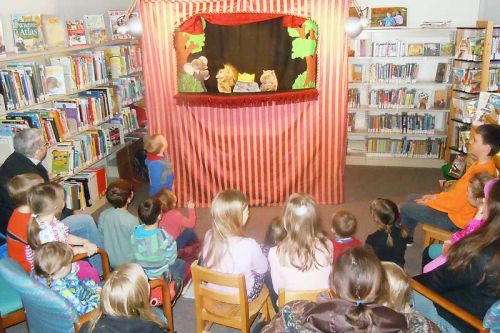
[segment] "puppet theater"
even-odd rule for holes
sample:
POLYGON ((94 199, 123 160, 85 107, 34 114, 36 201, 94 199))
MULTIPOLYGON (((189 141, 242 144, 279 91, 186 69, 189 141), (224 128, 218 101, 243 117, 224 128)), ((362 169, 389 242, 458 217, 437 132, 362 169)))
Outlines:
POLYGON ((150 133, 160 133, 166 136, 176 178, 174 188, 181 206, 190 199, 200 206, 208 206, 217 192, 224 189, 235 188, 247 194, 252 205, 272 205, 284 202, 290 193, 301 192, 311 194, 320 204, 334 204, 342 202, 347 128, 347 55, 344 26, 348 11, 348 0, 141 0, 140 9, 144 30, 142 39, 146 90, 146 101, 150 122, 150 133))

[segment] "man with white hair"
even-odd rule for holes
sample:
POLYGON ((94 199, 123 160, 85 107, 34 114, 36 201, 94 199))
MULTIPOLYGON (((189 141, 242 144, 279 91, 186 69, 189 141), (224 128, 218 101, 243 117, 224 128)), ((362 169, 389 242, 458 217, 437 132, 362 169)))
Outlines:
MULTIPOLYGON (((47 171, 41 162, 46 156, 47 150, 43 135, 40 129, 29 128, 16 133, 13 139, 14 151, 5 161, 0 167, 0 233, 6 235, 7 226, 10 218, 16 206, 14 202, 10 197, 7 190, 7 183, 15 176, 27 173, 35 173, 40 175, 47 183, 50 179, 47 171)), ((87 239, 96 244, 99 248, 103 246, 98 229, 92 216, 83 214, 73 215, 72 211, 65 208, 63 215, 68 217, 61 220, 69 229, 71 234, 87 239)), ((96 255, 91 260, 92 265, 102 274, 100 260, 96 255)))

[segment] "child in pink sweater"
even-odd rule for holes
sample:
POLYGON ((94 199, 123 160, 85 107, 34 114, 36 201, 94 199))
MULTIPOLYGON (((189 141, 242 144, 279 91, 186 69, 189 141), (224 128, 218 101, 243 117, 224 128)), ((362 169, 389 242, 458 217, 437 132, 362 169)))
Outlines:
POLYGON ((439 256, 424 266, 423 273, 427 273, 444 264, 447 260, 447 254, 449 247, 482 227, 486 221, 488 209, 486 206, 486 200, 488 199, 489 193, 493 185, 499 178, 492 178, 488 173, 480 173, 473 176, 468 188, 468 200, 471 205, 478 208, 475 216, 468 224, 465 228, 453 234, 449 240, 445 241, 443 245, 431 245, 429 248, 429 255, 432 255, 432 252, 442 252, 439 256))
POLYGON ((196 223, 196 216, 194 206, 194 204, 189 201, 187 205, 188 209, 188 217, 185 217, 180 211, 176 209, 177 198, 173 192, 163 189, 158 192, 156 196, 162 204, 162 208, 163 214, 159 226, 163 229, 176 240, 178 250, 198 241, 198 239, 193 229, 196 223))

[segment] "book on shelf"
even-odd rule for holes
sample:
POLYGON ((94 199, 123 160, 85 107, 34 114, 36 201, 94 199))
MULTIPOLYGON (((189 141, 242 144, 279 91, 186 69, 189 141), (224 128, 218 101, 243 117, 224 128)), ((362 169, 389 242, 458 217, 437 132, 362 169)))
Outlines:
POLYGON ((136 75, 128 77, 121 78, 112 82, 115 90, 116 98, 121 104, 121 106, 126 106, 131 104, 137 102, 143 98, 144 89, 144 85, 142 77, 136 75))
POLYGON ((412 44, 408 44, 408 56, 423 56, 424 54, 424 44, 422 43, 410 43, 412 44))
POLYGON ((42 28, 41 14, 34 14, 20 15, 16 14, 12 16, 12 28, 16 52, 22 53, 25 52, 31 52, 42 51, 45 49, 42 28))
POLYGON ((67 45, 66 36, 66 30, 63 21, 59 17, 52 15, 42 15, 42 24, 45 41, 47 48, 55 48, 64 47, 67 45))
POLYGON ((458 179, 464 174, 466 167, 466 155, 460 154, 456 154, 453 156, 455 156, 453 161, 449 173, 448 171, 448 175, 454 178, 458 179))
POLYGON ((448 74, 447 76, 448 70, 448 63, 438 63, 436 71, 435 80, 433 80, 437 83, 442 83, 447 82, 448 74))
POLYGON ((49 96, 58 95, 63 95, 67 93, 65 81, 65 77, 64 70, 62 66, 45 66, 45 76, 47 89, 47 93, 49 96))
POLYGON ((492 123, 496 124, 499 122, 500 108, 500 94, 496 93, 481 92, 477 104, 477 108, 474 116, 472 120, 473 124, 477 126, 487 123, 492 123))
POLYGON ((452 99, 454 110, 454 117, 459 120, 465 123, 472 123, 473 119, 475 119, 478 100, 478 97, 472 97, 464 95, 454 96, 452 99))
POLYGON ((406 43, 402 41, 389 41, 385 42, 372 42, 372 55, 375 57, 402 57, 407 55, 406 43))
POLYGON ((380 83, 413 83, 417 81, 419 70, 419 64, 415 63, 398 64, 388 63, 381 64, 381 63, 370 64, 369 71, 369 82, 380 83))
POLYGON ((108 77, 114 79, 118 78, 121 76, 140 71, 142 70, 142 63, 141 50, 138 45, 118 45, 114 46, 110 46, 105 49, 106 60, 108 69, 108 77))
POLYGON ((415 99, 414 104, 415 108, 420 109, 429 109, 430 103, 431 91, 428 89, 417 89, 415 95, 415 99))
POLYGON ((456 127, 456 130, 455 135, 456 135, 455 142, 456 146, 458 150, 464 153, 468 153, 468 147, 470 136, 470 126, 466 125, 464 125, 456 127))
POLYGON ((438 138, 434 139, 428 138, 424 140, 420 140, 408 139, 406 136, 401 139, 379 138, 369 138, 366 142, 366 156, 393 157, 422 158, 433 159, 443 159, 445 143, 443 139, 438 138))
POLYGON ((66 21, 66 29, 68 37, 68 42, 70 46, 74 46, 87 45, 87 40, 84 23, 80 20, 73 20, 71 21, 66 21))
POLYGON ((440 56, 440 44, 438 43, 424 43, 424 56, 440 56))
POLYGON ((454 56, 454 49, 455 47, 454 43, 450 42, 446 42, 448 43, 440 43, 440 55, 443 56, 450 57, 454 56))
POLYGON ((350 82, 356 82, 358 83, 363 82, 363 76, 364 68, 363 64, 351 64, 350 71, 350 82))
POLYGON ((0 19, 0 55, 4 54, 6 53, 6 49, 4 39, 3 29, 2 22, 0 19))
POLYGON ((351 108, 359 108, 360 106, 360 92, 358 88, 349 88, 348 91, 348 107, 351 108))
POLYGON ((65 188, 66 196, 66 204, 69 209, 80 210, 94 205, 96 201, 103 197, 105 194, 107 186, 107 179, 105 169, 104 167, 100 167, 96 168, 92 167, 85 170, 85 172, 80 173, 63 181, 61 185, 65 188))
POLYGON ((126 24, 126 23, 130 18, 139 16, 138 12, 131 13, 128 19, 125 18, 127 10, 109 10, 108 13, 110 23, 112 40, 126 39, 130 39, 133 37, 129 34, 122 34, 118 33, 118 28, 126 24))
POLYGON ((368 132, 377 133, 398 133, 421 134, 434 134, 435 128, 435 116, 428 114, 417 113, 413 114, 409 114, 405 111, 400 114, 389 113, 378 115, 369 115, 367 119, 367 128, 368 132))
POLYGON ((368 48, 368 41, 364 39, 349 39, 348 50, 348 56, 351 57, 365 57, 369 55, 368 48))
POLYGON ((469 93, 479 93, 481 84, 481 69, 471 68, 453 68, 452 81, 452 85, 453 89, 469 93))
POLYGON ((96 15, 84 15, 85 31, 86 29, 87 39, 89 44, 94 44, 96 45, 101 44, 107 41, 107 36, 104 19, 103 15, 98 14, 96 15))
POLYGON ((51 173, 58 175, 67 175, 73 171, 73 159, 74 155, 72 147, 61 146, 56 149, 51 150, 51 157, 52 161, 51 168, 51 173))
POLYGON ((450 94, 450 90, 435 90, 434 93, 434 101, 433 108, 436 109, 447 109, 449 105, 448 104, 450 94))
POLYGON ((493 36, 492 43, 492 48, 490 60, 500 60, 500 36, 493 36))
POLYGON ((478 35, 473 36, 466 36, 461 39, 455 52, 455 58, 463 60, 478 61, 482 60, 483 54, 484 44, 484 40, 485 42, 484 36, 478 35))

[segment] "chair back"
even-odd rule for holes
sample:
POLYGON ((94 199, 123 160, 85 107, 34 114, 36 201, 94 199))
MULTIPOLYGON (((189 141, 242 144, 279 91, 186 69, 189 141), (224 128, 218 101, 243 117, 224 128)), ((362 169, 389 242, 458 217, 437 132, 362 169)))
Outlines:
POLYGON ((292 290, 286 290, 280 287, 278 294, 278 306, 280 310, 288 303, 292 301, 299 300, 313 301, 314 302, 316 301, 319 294, 323 292, 330 292, 330 289, 321 289, 304 291, 292 290))
POLYGON ((195 300, 196 319, 199 331, 205 321, 212 322, 239 329, 249 326, 249 304, 248 304, 245 278, 243 274, 233 274, 219 273, 209 269, 199 266, 196 260, 191 266, 195 300), (218 291, 216 286, 235 288, 237 292, 218 291))
POLYGON ((6 280, 7 284, 19 294, 22 300, 25 310, 29 331, 31 333, 42 333, 46 332, 57 333, 74 333, 74 324, 78 319, 78 315, 75 309, 61 297, 46 287, 36 282, 28 276, 22 267, 10 258, 5 258, 0 261, 0 276, 6 280))

